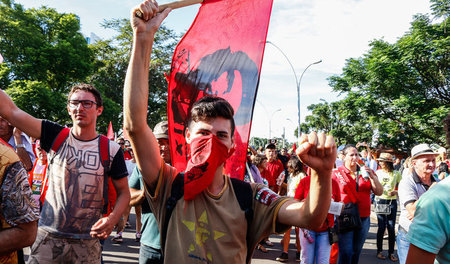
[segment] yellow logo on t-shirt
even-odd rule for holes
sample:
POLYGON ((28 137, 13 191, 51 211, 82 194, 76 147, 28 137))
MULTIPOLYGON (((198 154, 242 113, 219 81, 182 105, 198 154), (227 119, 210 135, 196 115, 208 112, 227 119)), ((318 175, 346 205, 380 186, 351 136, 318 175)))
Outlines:
MULTIPOLYGON (((204 210, 200 217, 197 219, 197 223, 195 222, 183 220, 183 224, 192 232, 195 232, 195 244, 200 247, 204 248, 204 245, 209 238, 211 237, 211 233, 208 229, 208 220, 206 212, 204 210)), ((213 230, 213 240, 216 240, 226 235, 225 233, 219 231, 213 230)), ((188 255, 195 251, 196 247, 195 245, 191 244, 188 250, 188 255)), ((212 255, 208 251, 207 256, 208 260, 212 262, 212 255)))

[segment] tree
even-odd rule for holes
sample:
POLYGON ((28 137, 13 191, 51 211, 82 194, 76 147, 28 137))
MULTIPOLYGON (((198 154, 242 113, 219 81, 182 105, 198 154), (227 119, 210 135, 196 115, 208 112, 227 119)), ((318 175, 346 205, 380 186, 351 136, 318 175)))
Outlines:
POLYGON ((382 39, 375 40, 370 43, 370 50, 361 57, 348 59, 341 75, 329 77, 329 82, 333 90, 346 96, 342 100, 328 104, 313 105, 308 108, 314 113, 306 118, 305 128, 313 128, 318 130, 329 131, 343 143, 355 143, 359 141, 374 142, 380 147, 391 147, 398 151, 407 151, 415 144, 423 142, 443 145, 445 141, 442 121, 450 111, 450 91, 449 87, 450 71, 449 57, 450 51, 450 36, 445 30, 445 24, 448 18, 439 24, 433 24, 427 15, 416 15, 409 31, 394 44, 388 43, 382 39))
POLYGON ((362 112, 359 110, 369 107, 361 97, 356 94, 350 93, 345 99, 331 103, 325 102, 308 106, 308 110, 312 111, 312 115, 308 115, 302 125, 302 130, 306 133, 313 131, 318 131, 328 133, 333 135, 338 145, 347 144, 355 144, 358 142, 366 142, 371 141, 373 129, 368 117, 362 112))
POLYGON ((329 133, 333 128, 333 126, 336 121, 333 117, 332 106, 325 101, 324 103, 314 104, 308 106, 307 109, 313 113, 305 118, 305 122, 301 132, 310 133, 312 129, 318 132, 322 132, 329 133), (305 129, 305 131, 302 130, 305 129))
POLYGON ((14 81, 9 87, 7 91, 18 107, 22 109, 26 109, 26 112, 37 118, 48 119, 59 123, 66 124, 71 121, 65 108, 60 109, 61 105, 65 105, 67 100, 64 94, 52 92, 44 83, 36 81, 14 81))
POLYGON ((6 61, 0 65, 0 85, 24 111, 31 113, 36 117, 49 119, 64 123, 68 122, 69 118, 65 110, 66 103, 65 96, 73 83, 82 82, 92 72, 94 55, 80 31, 80 20, 75 14, 61 14, 50 8, 44 7, 26 10, 20 5, 8 0, 0 0, 0 51, 6 61))
POLYGON ((93 52, 89 48, 85 39, 80 32, 80 20, 75 14, 61 14, 50 8, 44 7, 26 10, 19 4, 14 4, 9 0, 0 0, 0 51, 4 56, 6 65, 10 70, 9 75, 2 75, 2 78, 6 78, 10 81, 21 80, 31 80, 45 83, 53 92, 62 93, 67 91, 67 87, 76 82, 82 81, 92 72, 93 52))
MULTIPOLYGON (((99 133, 106 133, 110 120, 116 129, 122 127, 122 108, 123 84, 128 63, 132 40, 132 32, 128 19, 116 19, 104 22, 103 26, 117 31, 119 35, 107 40, 101 40, 89 46, 80 31, 80 19, 74 14, 60 14, 51 8, 43 7, 36 9, 26 9, 10 0, 0 0, 0 51, 5 59, 5 63, 0 64, 0 88, 4 89, 21 109, 39 118, 44 118, 66 124, 71 121, 65 110, 66 106, 66 96, 71 86, 76 83, 85 82, 93 84, 103 95, 104 110, 97 123, 99 133)), ((149 111, 150 119, 156 123, 164 117, 166 110, 167 86, 164 75, 170 69, 171 55, 179 37, 171 30, 163 26, 156 34, 151 63, 149 81, 150 88, 149 103, 149 111)))
POLYGON ((432 14, 437 18, 443 18, 444 20, 444 32, 446 29, 445 30, 446 25, 446 20, 449 18, 450 14, 450 0, 430 0, 431 4, 432 14))
MULTIPOLYGON (((108 104, 99 120, 99 127, 102 131, 106 131, 109 121, 112 121, 114 127, 121 128, 123 121, 122 113, 123 90, 123 85, 130 57, 133 33, 128 19, 114 19, 106 21, 101 25, 105 28, 114 29, 118 34, 111 39, 99 41, 91 45, 96 55, 95 66, 95 73, 89 77, 89 82, 99 89, 107 100, 108 104)), ((178 42, 179 38, 172 30, 162 25, 156 33, 151 57, 149 75, 149 89, 148 114, 151 121, 150 127, 152 127, 166 116, 167 93, 167 84, 164 74, 169 72, 171 61, 171 57, 178 42)))

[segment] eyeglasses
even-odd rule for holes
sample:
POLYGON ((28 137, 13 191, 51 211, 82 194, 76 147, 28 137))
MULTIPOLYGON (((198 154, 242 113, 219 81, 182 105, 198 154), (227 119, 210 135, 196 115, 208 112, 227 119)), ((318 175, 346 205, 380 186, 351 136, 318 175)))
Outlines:
POLYGON ((68 106, 73 109, 77 108, 80 103, 86 109, 91 109, 94 104, 96 105, 97 103, 93 101, 89 100, 70 100, 68 106))

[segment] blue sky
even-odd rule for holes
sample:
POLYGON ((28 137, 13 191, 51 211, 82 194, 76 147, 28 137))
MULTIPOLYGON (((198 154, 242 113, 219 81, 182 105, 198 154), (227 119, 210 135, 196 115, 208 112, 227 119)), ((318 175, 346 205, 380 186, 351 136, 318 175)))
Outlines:
MULTIPOLYGON (((329 102, 339 100, 338 94, 332 92, 326 79, 330 76, 341 73, 346 59, 359 57, 369 49, 368 45, 371 40, 382 38, 392 44, 408 30, 414 14, 421 13, 430 13, 429 0, 318 0, 314 1, 298 0, 274 0, 268 35, 267 39, 277 45, 289 58, 298 77, 309 64, 322 59, 322 63, 312 66, 305 72, 300 85, 302 122, 308 113, 307 105, 318 103, 323 99, 329 102)), ((274 46, 267 44, 266 46, 257 101, 254 112, 251 136, 269 137, 269 119, 271 116, 271 136, 280 137, 284 128, 288 141, 295 142, 293 132, 298 121, 296 80, 293 72, 285 58, 274 46)), ((80 17, 83 35, 89 36, 92 32, 102 38, 109 38, 114 32, 100 28, 100 23, 105 19, 128 17, 129 10, 140 2, 133 0, 77 0, 15 0, 27 8, 45 5, 56 9, 60 12, 72 12, 80 17)), ((199 5, 173 10, 165 22, 167 26, 178 32, 183 32, 187 30, 195 17, 199 5)), ((159 3, 170 2, 166 0, 159 3)))

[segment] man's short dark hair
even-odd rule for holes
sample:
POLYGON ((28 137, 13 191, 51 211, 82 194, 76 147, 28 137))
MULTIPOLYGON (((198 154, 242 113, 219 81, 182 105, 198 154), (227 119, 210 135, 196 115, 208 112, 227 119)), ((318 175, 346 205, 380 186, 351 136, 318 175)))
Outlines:
POLYGON ((97 107, 101 107, 103 104, 102 98, 100 93, 94 86, 89 84, 82 83, 80 84, 79 84, 72 86, 71 91, 70 91, 68 96, 68 100, 70 100, 71 96, 76 92, 80 90, 83 91, 89 92, 93 94, 95 98, 95 100, 97 107))
POLYGON ((345 146, 342 151, 343 151, 343 154, 346 155, 349 149, 354 148, 358 150, 355 145, 351 144, 347 144, 349 145, 345 145, 345 146))
POLYGON ((275 144, 271 143, 270 143, 266 145, 265 149, 272 149, 276 150, 277 149, 275 144))
POLYGON ((190 127, 192 121, 196 122, 203 121, 207 121, 215 118, 220 117, 230 120, 231 126, 231 136, 233 136, 235 128, 234 115, 234 111, 232 107, 224 98, 210 96, 206 96, 201 98, 193 104, 192 108, 190 112, 190 116, 188 119, 187 126, 190 127))

